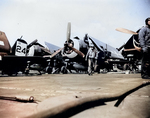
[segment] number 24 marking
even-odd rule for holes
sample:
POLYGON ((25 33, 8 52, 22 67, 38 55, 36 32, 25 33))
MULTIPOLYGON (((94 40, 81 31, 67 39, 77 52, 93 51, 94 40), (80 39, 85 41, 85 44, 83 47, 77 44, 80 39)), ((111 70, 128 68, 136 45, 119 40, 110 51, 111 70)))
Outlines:
POLYGON ((20 53, 24 53, 25 55, 26 51, 26 48, 21 49, 21 46, 17 46, 16 49, 17 52, 20 53))

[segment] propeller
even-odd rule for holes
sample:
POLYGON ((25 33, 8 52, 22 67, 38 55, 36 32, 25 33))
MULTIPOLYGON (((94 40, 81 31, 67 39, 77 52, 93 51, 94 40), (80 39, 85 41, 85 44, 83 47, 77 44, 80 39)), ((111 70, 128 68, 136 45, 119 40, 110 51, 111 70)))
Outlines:
POLYGON ((67 28, 67 42, 69 42, 71 33, 71 23, 69 21, 67 28))
POLYGON ((70 39, 71 33, 71 24, 69 21, 67 28, 67 36, 66 41, 63 48, 61 48, 52 54, 53 55, 47 56, 49 55, 43 57, 48 57, 52 58, 53 57, 61 51, 64 50, 65 53, 69 54, 73 52, 73 51, 77 53, 79 55, 84 58, 85 56, 82 52, 73 47, 74 46, 74 42, 70 39))
MULTIPOLYGON (((74 45, 73 41, 70 39, 71 33, 71 23, 69 21, 67 28, 67 39, 65 45, 64 44, 65 48, 63 49, 67 49, 67 47, 71 48, 71 50, 72 50, 82 57, 84 58, 85 56, 82 52, 73 47, 74 45)), ((71 51, 70 50, 70 52, 71 52, 71 51)))
POLYGON ((137 35, 138 33, 124 28, 116 28, 116 30, 124 33, 130 34, 137 35))
POLYGON ((85 56, 82 52, 73 47, 68 46, 71 48, 71 49, 82 57, 84 58, 85 56))

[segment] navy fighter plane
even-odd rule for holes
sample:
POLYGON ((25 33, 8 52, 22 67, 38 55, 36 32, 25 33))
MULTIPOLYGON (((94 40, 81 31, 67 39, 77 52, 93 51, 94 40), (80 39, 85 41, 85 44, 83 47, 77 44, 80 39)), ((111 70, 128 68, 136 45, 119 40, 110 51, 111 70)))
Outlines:
POLYGON ((118 49, 118 50, 122 52, 122 54, 127 61, 128 59, 128 63, 124 64, 124 70, 136 70, 140 71, 141 60, 142 56, 140 44, 138 38, 138 33, 140 30, 140 29, 135 32, 127 29, 122 28, 118 28, 115 30, 125 33, 130 34, 132 35, 128 41, 118 49))
POLYGON ((35 40, 28 45, 26 41, 22 39, 22 37, 18 39, 17 40, 13 46, 12 49, 7 38, 4 32, 0 32, 0 69, 3 75, 4 74, 13 75, 17 75, 18 72, 22 72, 23 73, 28 74, 30 70, 36 70, 40 72, 41 75, 41 71, 46 68, 48 62, 47 62, 46 58, 43 58, 43 55, 46 54, 51 54, 49 51, 44 48, 44 46, 43 46, 38 43, 37 44, 37 40, 35 40))
POLYGON ((85 57, 87 53, 88 49, 90 45, 94 45, 95 48, 98 52, 98 61, 97 65, 95 69, 96 70, 99 72, 100 69, 104 69, 105 67, 108 71, 112 69, 113 69, 113 64, 118 63, 118 60, 123 60, 124 58, 120 52, 115 48, 94 38, 90 36, 87 35, 89 34, 86 34, 83 40, 78 38, 79 37, 74 37, 74 39, 70 39, 71 31, 71 23, 68 23, 67 32, 67 39, 64 44, 64 47, 62 48, 55 46, 54 45, 47 42, 45 42, 45 43, 51 52, 53 51, 53 54, 49 56, 50 55, 44 56, 46 57, 55 58, 55 60, 59 59, 55 57, 58 53, 60 56, 58 56, 64 59, 61 59, 61 62, 63 62, 62 67, 59 67, 62 73, 67 73, 67 70, 76 70, 77 72, 80 71, 87 71, 88 65, 86 60, 85 62, 85 57), (114 60, 113 61, 113 62, 110 61, 114 60), (66 64, 63 63, 68 63, 66 64))

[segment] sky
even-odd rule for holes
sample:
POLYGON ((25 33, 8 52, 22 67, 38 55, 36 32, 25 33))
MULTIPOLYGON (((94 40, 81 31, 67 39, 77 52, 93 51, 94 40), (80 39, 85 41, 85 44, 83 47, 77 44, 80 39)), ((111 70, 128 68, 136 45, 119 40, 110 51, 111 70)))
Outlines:
POLYGON ((20 38, 22 35, 24 40, 26 40, 28 44, 34 40, 37 39, 39 43, 45 46, 44 41, 49 42, 60 47, 62 47, 66 39, 67 26, 68 22, 71 22, 71 38, 78 36, 81 40, 87 34, 95 38, 116 48, 117 48, 124 44, 131 36, 131 34, 127 34, 116 31, 115 29, 119 27, 125 28, 133 31, 137 31, 140 28, 145 25, 145 19, 150 16, 150 0, 0 0, 0 31, 5 32, 9 41, 12 46, 18 38, 20 38))

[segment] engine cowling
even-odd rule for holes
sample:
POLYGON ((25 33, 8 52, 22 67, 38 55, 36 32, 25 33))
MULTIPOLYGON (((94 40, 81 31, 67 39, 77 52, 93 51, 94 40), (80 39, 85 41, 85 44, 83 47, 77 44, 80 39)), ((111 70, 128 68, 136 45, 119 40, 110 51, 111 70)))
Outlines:
POLYGON ((65 42, 64 46, 64 50, 62 51, 62 55, 63 55, 69 58, 73 58, 77 56, 78 54, 77 53, 73 51, 71 47, 72 47, 78 50, 80 49, 79 44, 79 40, 73 39, 71 41, 71 39, 67 42, 65 42))

